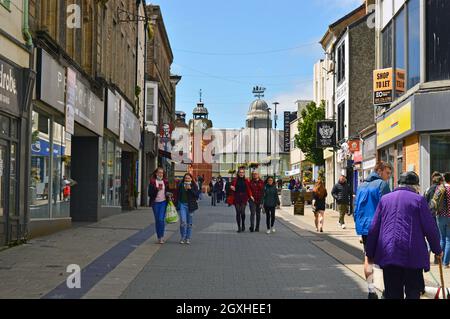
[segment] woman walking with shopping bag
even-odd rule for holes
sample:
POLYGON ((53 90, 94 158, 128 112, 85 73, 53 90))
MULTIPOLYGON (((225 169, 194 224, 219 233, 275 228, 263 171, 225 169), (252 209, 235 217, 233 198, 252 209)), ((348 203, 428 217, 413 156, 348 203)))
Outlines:
POLYGON ((180 244, 190 244, 192 235, 193 214, 198 208, 198 201, 200 193, 199 189, 197 185, 193 180, 192 174, 186 173, 183 178, 178 187, 177 195, 178 203, 178 209, 180 213, 180 220, 181 218, 180 229, 181 239, 180 244))
POLYGON ((164 244, 165 222, 166 212, 168 200, 172 200, 173 194, 169 190, 168 181, 165 177, 165 173, 163 168, 158 168, 152 175, 151 179, 149 184, 148 193, 150 200, 149 204, 152 208, 154 213, 155 223, 156 232, 159 244, 164 244))
POLYGON ((274 182, 274 177, 268 177, 265 183, 263 201, 264 210, 266 214, 266 218, 267 234, 274 233, 276 231, 274 227, 276 207, 280 205, 280 202, 278 194, 278 190, 274 182))

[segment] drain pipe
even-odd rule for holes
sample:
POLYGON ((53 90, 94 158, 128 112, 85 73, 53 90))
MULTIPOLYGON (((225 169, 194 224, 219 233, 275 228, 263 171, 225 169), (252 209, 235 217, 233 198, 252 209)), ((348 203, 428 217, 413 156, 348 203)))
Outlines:
POLYGON ((32 48, 33 46, 32 36, 30 32, 29 23, 29 0, 23 0, 23 24, 22 31, 27 47, 32 48))

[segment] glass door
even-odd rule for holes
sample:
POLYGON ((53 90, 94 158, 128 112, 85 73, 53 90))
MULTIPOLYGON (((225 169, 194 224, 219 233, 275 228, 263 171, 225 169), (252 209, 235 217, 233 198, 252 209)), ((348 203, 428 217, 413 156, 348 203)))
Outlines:
POLYGON ((6 184, 7 178, 7 143, 0 141, 0 246, 4 246, 6 242, 7 234, 8 220, 8 208, 6 200, 7 188, 6 184))

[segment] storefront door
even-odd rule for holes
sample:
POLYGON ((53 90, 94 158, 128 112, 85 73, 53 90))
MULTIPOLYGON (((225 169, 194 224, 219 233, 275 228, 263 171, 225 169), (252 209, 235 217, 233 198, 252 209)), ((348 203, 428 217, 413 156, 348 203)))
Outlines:
POLYGON ((5 245, 7 239, 8 219, 7 191, 7 184, 8 186, 7 179, 8 181, 7 174, 7 144, 3 141, 0 140, 0 246, 5 245))

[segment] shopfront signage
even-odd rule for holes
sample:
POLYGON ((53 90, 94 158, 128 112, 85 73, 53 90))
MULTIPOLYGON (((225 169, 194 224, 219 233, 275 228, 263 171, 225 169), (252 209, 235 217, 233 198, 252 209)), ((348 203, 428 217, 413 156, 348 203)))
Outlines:
POLYGON ((336 122, 334 121, 319 121, 321 122, 317 122, 316 133, 316 147, 319 148, 324 148, 335 147, 336 145, 336 122))
POLYGON ((39 99, 64 114, 66 109, 65 92, 65 80, 66 72, 64 67, 62 66, 45 51, 40 49, 41 54, 40 55, 39 65, 40 77, 38 83, 38 90, 37 90, 39 99))
POLYGON ((141 138, 140 125, 139 119, 134 114, 130 105, 123 100, 121 101, 126 103, 122 105, 124 118, 124 138, 125 142, 132 146, 139 151, 141 138))
POLYGON ((379 148, 398 138, 403 135, 405 135, 412 130, 412 108, 411 101, 404 105, 404 106, 392 113, 382 120, 377 123, 377 147, 379 148))
POLYGON ((109 89, 107 89, 107 105, 106 109, 107 114, 106 119, 106 128, 118 136, 120 135, 120 99, 114 92, 109 89))
POLYGON ((360 140, 358 139, 354 140, 349 140, 348 144, 349 146, 349 151, 353 153, 355 152, 359 152, 360 150, 360 140))
POLYGON ((372 135, 372 136, 365 138, 363 144, 363 157, 366 159, 372 158, 376 156, 376 135, 372 135))
POLYGON ((102 101, 89 89, 80 81, 77 76, 77 82, 75 108, 75 121, 79 123, 101 136, 103 136, 104 118, 104 105, 102 101))
POLYGON ((76 88, 76 72, 70 68, 67 68, 67 92, 66 97, 65 128, 66 132, 74 136, 75 130, 74 132, 75 112, 76 88))
POLYGON ((16 115, 18 115, 20 111, 20 102, 21 94, 23 94, 22 85, 22 70, 0 59, 0 108, 11 112, 16 115))

